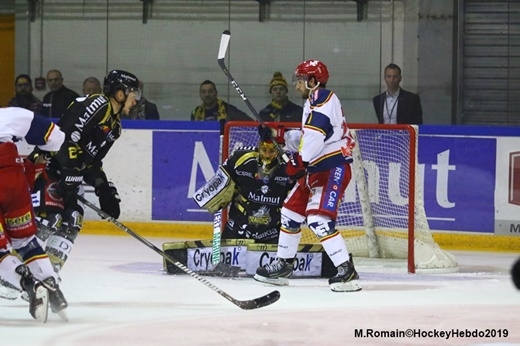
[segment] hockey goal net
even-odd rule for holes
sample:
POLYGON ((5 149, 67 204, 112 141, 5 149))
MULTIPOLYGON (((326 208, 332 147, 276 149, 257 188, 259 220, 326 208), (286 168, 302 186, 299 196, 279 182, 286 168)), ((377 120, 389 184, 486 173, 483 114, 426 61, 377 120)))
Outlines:
MULTIPOLYGON (((408 272, 425 271, 448 272, 457 270, 457 263, 452 255, 442 250, 434 240, 428 224, 423 202, 422 181, 417 160, 418 126, 408 125, 348 124, 357 143, 354 151, 352 169, 352 180, 345 192, 339 211, 336 225, 346 242, 349 251, 356 257, 391 259, 403 259, 407 261, 408 272)), ((258 122, 231 122, 226 124, 224 136, 222 155, 223 161, 239 146, 256 146, 259 139, 257 132, 258 122)), ((308 228, 304 228, 301 243, 311 244, 320 242, 308 228)), ((287 129, 299 129, 300 123, 282 123, 287 129)), ((269 123, 275 128, 281 123, 269 123)))

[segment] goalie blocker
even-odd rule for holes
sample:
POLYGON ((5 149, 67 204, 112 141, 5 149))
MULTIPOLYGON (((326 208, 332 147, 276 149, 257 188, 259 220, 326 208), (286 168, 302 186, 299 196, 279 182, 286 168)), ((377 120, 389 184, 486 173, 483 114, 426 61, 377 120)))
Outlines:
MULTIPOLYGON (((256 243, 250 239, 228 239, 221 242, 220 262, 233 266, 237 266, 249 276, 254 276, 258 267, 273 262, 276 258, 277 244, 264 244, 256 243)), ((188 267, 192 271, 207 275, 219 275, 213 269, 211 260, 212 252, 212 240, 199 240, 195 241, 184 241, 163 243, 163 251, 188 267)), ((334 276, 337 270, 326 254, 322 246, 318 244, 301 244, 298 249, 293 267, 293 277, 305 278, 318 277, 328 278, 334 276)), ((168 262, 164 260, 164 270, 170 274, 182 274, 183 272, 168 262)))
POLYGON ((213 213, 221 209, 225 206, 232 200, 235 184, 226 171, 220 167, 219 167, 216 173, 208 182, 195 192, 193 198, 200 208, 206 209, 210 212, 213 213))

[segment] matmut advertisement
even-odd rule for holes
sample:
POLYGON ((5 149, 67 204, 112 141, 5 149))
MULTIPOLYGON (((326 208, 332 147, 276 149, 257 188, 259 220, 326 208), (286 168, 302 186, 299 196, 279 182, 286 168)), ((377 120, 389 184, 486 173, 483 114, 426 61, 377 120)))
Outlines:
MULTIPOLYGON (((514 136, 471 134, 470 128, 466 128, 463 135, 448 133, 445 126, 438 134, 434 133, 437 127, 431 126, 426 133, 419 136, 417 177, 423 191, 425 211, 431 230, 495 233, 506 235, 520 235, 520 137, 514 136)), ((198 207, 192 199, 193 194, 214 174, 218 166, 219 140, 218 133, 207 133, 202 136, 195 131, 174 132, 162 131, 153 131, 152 219, 170 221, 212 221, 212 215, 198 207), (166 152, 163 148, 176 148, 166 152)))

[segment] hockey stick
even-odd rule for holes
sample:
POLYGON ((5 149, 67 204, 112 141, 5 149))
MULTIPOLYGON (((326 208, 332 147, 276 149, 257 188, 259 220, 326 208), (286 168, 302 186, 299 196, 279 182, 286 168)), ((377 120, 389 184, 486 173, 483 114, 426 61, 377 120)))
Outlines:
MULTIPOLYGON (((218 266, 220 263, 221 234, 222 216, 222 209, 219 209, 214 215, 213 233, 212 254, 212 264, 218 266)), ((221 120, 221 131, 219 139, 219 166, 222 161, 223 139, 223 131, 222 127, 225 120, 221 120)))
MULTIPOLYGON (((262 126, 264 123, 261 119, 258 113, 249 100, 243 91, 233 77, 228 69, 225 64, 225 56, 229 45, 230 37, 230 30, 225 30, 222 34, 219 49, 217 61, 219 65, 231 84, 235 89, 244 102, 248 107, 255 117, 262 126)), ((285 163, 289 163, 289 158, 277 142, 273 140, 275 146, 285 163)))
MULTIPOLYGON (((237 277, 241 268, 237 266, 233 266, 220 262, 221 246, 221 237, 222 215, 222 209, 221 209, 214 213, 213 239, 212 246, 212 263, 214 266, 213 270, 223 275, 224 276, 237 277)), ((222 161, 223 133, 223 129, 225 120, 221 120, 221 130, 219 148, 219 166, 222 161)))
POLYGON ((276 290, 266 295, 250 300, 238 300, 233 297, 207 280, 191 270, 158 248, 150 242, 133 231, 106 213, 82 196, 78 195, 77 198, 94 211, 101 217, 114 224, 119 228, 139 241, 160 255, 165 259, 183 271, 208 287, 238 307, 245 310, 251 310, 267 306, 272 304, 279 300, 280 296, 280 292, 276 290))
POLYGON ((221 208, 220 210, 216 211, 214 215, 213 233, 212 252, 212 264, 216 265, 220 264, 220 252, 221 236, 220 232, 221 232, 222 210, 221 208))

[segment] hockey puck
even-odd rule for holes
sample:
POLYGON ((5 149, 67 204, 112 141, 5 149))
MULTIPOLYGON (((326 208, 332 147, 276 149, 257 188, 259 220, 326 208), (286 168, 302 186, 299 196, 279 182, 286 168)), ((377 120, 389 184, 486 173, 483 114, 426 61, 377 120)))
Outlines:
POLYGON ((511 270, 511 274, 513 282, 518 289, 520 289, 520 259, 518 259, 513 266, 511 270))

